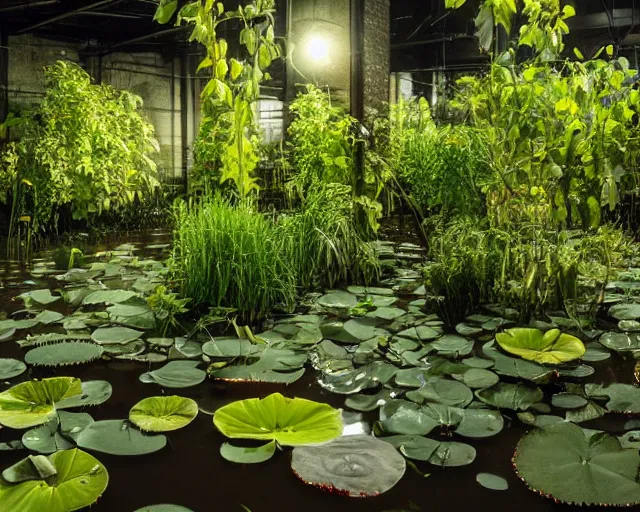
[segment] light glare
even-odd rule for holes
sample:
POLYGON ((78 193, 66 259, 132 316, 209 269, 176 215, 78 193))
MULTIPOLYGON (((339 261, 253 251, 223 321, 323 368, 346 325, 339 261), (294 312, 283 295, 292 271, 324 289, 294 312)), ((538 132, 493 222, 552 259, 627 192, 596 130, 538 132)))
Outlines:
POLYGON ((316 63, 320 63, 328 61, 329 53, 329 47, 328 42, 324 39, 318 36, 314 36, 308 40, 307 47, 307 51, 309 56, 312 61, 316 63))

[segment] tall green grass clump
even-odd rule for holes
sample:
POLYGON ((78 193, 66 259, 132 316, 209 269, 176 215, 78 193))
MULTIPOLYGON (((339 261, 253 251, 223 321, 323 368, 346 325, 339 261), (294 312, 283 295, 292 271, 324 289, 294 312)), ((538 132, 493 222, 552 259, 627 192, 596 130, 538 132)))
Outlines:
POLYGON ((380 269, 375 250, 358 227, 351 186, 334 183, 323 183, 316 181, 308 190, 298 213, 280 218, 279 225, 281 236, 286 244, 286 257, 297 276, 299 285, 304 289, 313 289, 319 286, 331 287, 338 283, 373 282, 378 278, 380 269))
POLYGON ((261 318, 279 305, 288 311, 294 309, 296 294, 296 275, 285 260, 283 242, 273 222, 242 204, 235 206, 219 197, 191 203, 179 202, 175 207, 174 264, 182 286, 182 295, 193 299, 195 304, 207 304, 211 306, 235 309, 245 321, 251 322, 261 318))

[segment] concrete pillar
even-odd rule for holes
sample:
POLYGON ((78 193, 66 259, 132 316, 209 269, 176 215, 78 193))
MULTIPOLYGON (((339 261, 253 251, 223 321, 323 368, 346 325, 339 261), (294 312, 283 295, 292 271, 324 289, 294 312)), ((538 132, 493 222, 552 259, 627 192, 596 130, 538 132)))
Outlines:
MULTIPOLYGON (((8 95, 8 68, 9 64, 8 43, 8 33, 4 30, 0 28, 0 123, 4 122, 9 112, 8 95)), ((4 141, 5 134, 0 131, 0 142, 4 141)))
POLYGON ((390 0, 365 0, 364 25, 364 100, 365 108, 381 111, 386 103, 390 100, 389 94, 390 80, 390 46, 391 42, 390 31, 391 22, 390 17, 390 0))

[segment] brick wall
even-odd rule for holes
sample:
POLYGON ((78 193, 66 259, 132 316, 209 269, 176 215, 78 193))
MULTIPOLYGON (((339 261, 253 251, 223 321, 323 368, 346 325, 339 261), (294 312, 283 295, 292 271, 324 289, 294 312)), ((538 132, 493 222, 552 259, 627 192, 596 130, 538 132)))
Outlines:
POLYGON ((365 108, 380 108, 384 103, 389 101, 390 59, 390 0, 365 0, 365 31, 364 54, 364 94, 365 108))

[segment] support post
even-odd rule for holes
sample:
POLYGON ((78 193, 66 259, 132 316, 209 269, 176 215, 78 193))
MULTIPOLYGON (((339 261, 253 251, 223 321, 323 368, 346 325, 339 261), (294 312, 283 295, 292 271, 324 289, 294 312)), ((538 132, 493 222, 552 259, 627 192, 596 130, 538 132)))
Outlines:
MULTIPOLYGON (((9 64, 8 41, 8 32, 4 29, 0 28, 0 123, 4 122, 9 113, 8 94, 8 68, 9 64)), ((7 137, 8 139, 8 134, 0 132, 0 146, 7 137)))
POLYGON ((189 66, 189 55, 180 55, 180 110, 181 132, 181 164, 183 175, 183 186, 185 195, 188 191, 188 166, 189 138, 188 128, 190 103, 189 100, 189 83, 188 85, 190 71, 189 66))
MULTIPOLYGON (((350 92, 351 115, 358 121, 359 125, 363 125, 364 121, 364 51, 365 17, 364 0, 350 0, 350 21, 351 43, 351 69, 350 92)), ((359 196, 363 194, 365 181, 364 170, 364 153, 365 149, 362 134, 358 131, 355 158, 355 174, 354 193, 359 196)))

